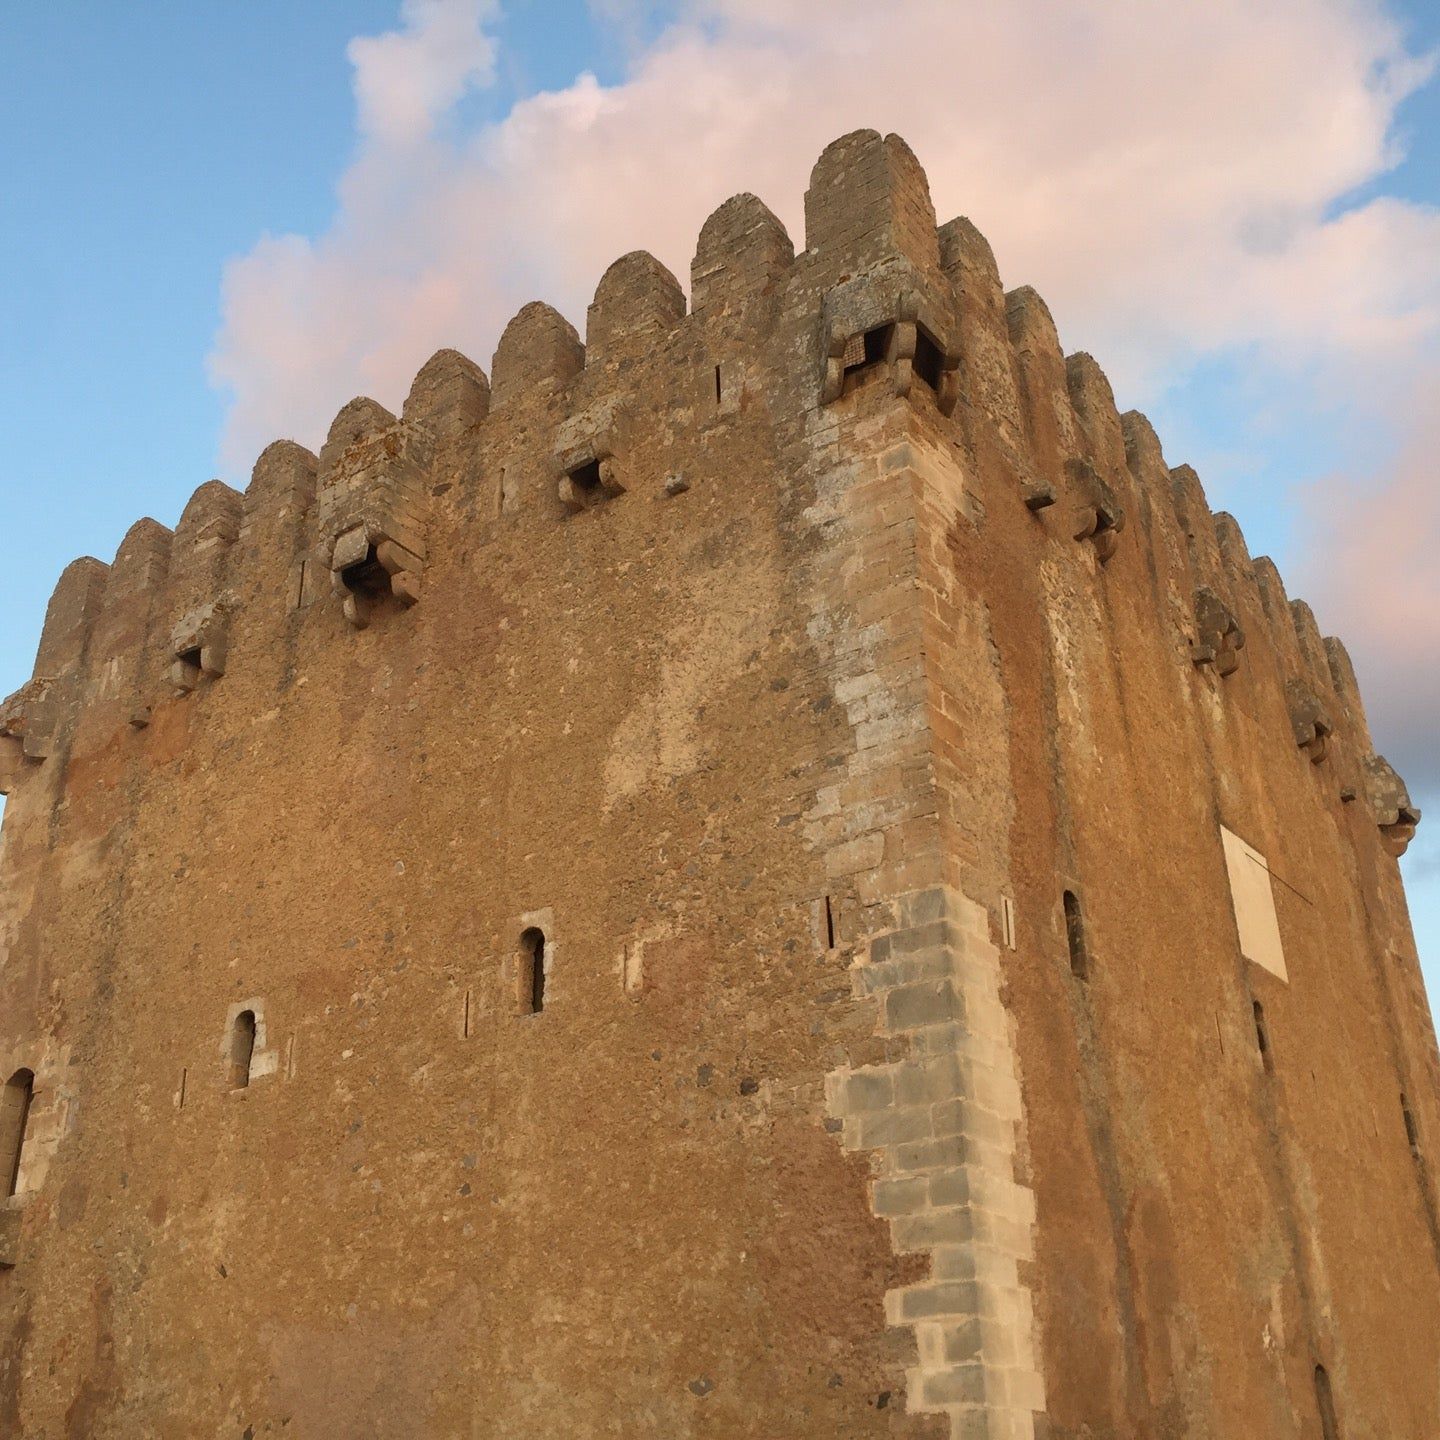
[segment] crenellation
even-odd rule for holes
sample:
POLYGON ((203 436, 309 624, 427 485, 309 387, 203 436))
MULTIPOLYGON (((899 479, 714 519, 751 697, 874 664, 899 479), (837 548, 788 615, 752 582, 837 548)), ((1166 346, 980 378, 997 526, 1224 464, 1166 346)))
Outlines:
MULTIPOLYGON (((1250 641, 1250 667, 1258 692, 1253 704, 1263 707, 1278 703, 1282 708, 1296 747, 1316 766, 1325 762, 1331 753, 1330 738, 1335 728, 1335 718, 1326 700, 1304 679, 1292 628, 1287 623, 1277 638, 1271 616, 1279 576, 1268 560, 1253 561, 1238 522, 1226 512, 1215 513, 1214 528, 1222 565, 1243 631, 1250 641)), ((1279 613, 1287 613, 1283 601, 1279 613)))
POLYGON ((1075 352, 1065 357, 1065 372, 1068 392, 1081 428, 1089 442, 1089 453, 1093 462, 1112 486, 1127 488, 1129 483, 1126 446, 1122 422, 1109 380, 1093 356, 1085 352, 1075 352))
POLYGON ((1353 800, 1363 793, 1374 814, 1384 851, 1397 859, 1406 852, 1421 818, 1421 812, 1411 799, 1407 787, 1392 765, 1375 751, 1353 663, 1344 643, 1335 637, 1325 637, 1321 641, 1335 698, 1334 703, 1348 732, 1348 749, 1358 759, 1359 777, 1351 782, 1348 773, 1342 783, 1341 799, 1353 800))
POLYGON ((542 302, 529 302, 508 322, 501 336, 492 361, 492 402, 495 406, 510 405, 533 394, 545 395, 568 385, 582 370, 585 364, 585 347, 572 325, 552 307, 542 302))
POLYGON ((153 633, 162 623, 170 570, 174 531, 147 516, 131 526, 117 550, 108 575, 101 609, 92 631, 90 671, 82 703, 104 729, 108 724, 144 726, 170 659, 163 637, 153 633))
POLYGON ((1278 568, 1270 557, 1262 556, 1254 559, 1252 567, 1272 647, 1280 658, 1282 667, 1287 673, 1300 674, 1303 662, 1290 611, 1290 604, 1283 580, 1278 568))
POLYGON ((1352 659, 1342 640, 1332 636, 1327 636, 1322 639, 1334 692, 1358 751, 1367 754, 1372 747, 1371 734, 1352 659))
POLYGON ((856 271, 899 256, 929 275, 939 270, 939 244, 935 214, 925 173, 908 145, 899 136, 859 129, 831 143, 814 164, 805 198, 806 249, 840 260, 856 271))
POLYGON ((1138 411, 1130 410, 1120 416, 1127 463, 1139 489, 1153 496, 1159 479, 1164 481, 1165 498, 1168 502, 1169 468, 1165 461, 1160 440, 1147 416, 1138 411))
POLYGON ((318 481, 322 488, 330 483, 332 473, 345 455, 358 443, 390 430, 397 424, 397 418, 387 409, 368 397, 360 396, 349 401, 337 414, 330 427, 318 457, 318 481))
POLYGON ((426 558, 430 497, 428 479, 434 456, 434 437, 428 427, 403 423, 371 401, 352 401, 335 420, 320 459, 317 554, 321 567, 328 569, 332 593, 340 598, 345 619, 355 629, 367 628, 381 606, 392 600, 407 608, 418 601, 426 558), (352 436, 342 450, 340 441, 352 436))
POLYGON ((1329 693, 1333 683, 1324 643, 1312 609, 1304 599, 1291 599, 1289 609, 1307 681, 1320 691, 1329 693))
POLYGON ((490 409, 491 389, 489 379, 477 364, 456 350, 443 348, 434 354, 417 373, 403 406, 402 417, 407 425, 424 427, 438 438, 460 440, 486 417, 490 409))
POLYGON ((1191 641, 1191 658, 1197 666, 1212 666, 1215 674, 1224 679, 1240 667, 1240 652, 1246 646, 1246 634, 1235 611, 1235 604, 1221 554, 1215 523, 1198 476, 1192 467, 1184 464, 1170 468, 1171 495, 1189 556, 1191 573, 1196 585, 1194 601, 1195 630, 1191 641))
POLYGON ((110 567, 92 557, 81 557, 67 566, 58 581, 47 608, 33 673, 38 678, 53 678, 73 669, 80 663, 105 590, 110 567))
POLYGON ((170 685, 177 694, 192 692, 204 681, 220 677, 225 671, 230 620, 237 597, 225 588, 231 548, 239 537, 244 511, 244 496, 218 480, 203 484, 188 502, 177 525, 170 550, 168 611, 171 623, 166 643, 170 685))
POLYGON ((634 251, 613 262, 601 278, 587 313, 585 360, 587 370, 645 358, 679 325, 686 315, 686 297, 676 277, 649 252, 634 251))
POLYGON ((315 498, 319 461, 314 453, 293 441, 277 440, 266 447, 256 461, 244 497, 244 524, 248 527, 259 513, 288 513, 302 517, 308 512, 315 498))
POLYGON ((1064 356, 1054 321, 1044 300, 1030 286, 1021 286, 1005 295, 1007 332, 1019 383, 1022 410, 1040 485, 1062 501, 1067 511, 1063 524, 1076 519, 1074 511, 1094 506, 1089 496, 1072 497, 1066 473, 1066 462, 1083 457, 1080 432, 1069 396, 1064 356))
MULTIPOLYGON (((0 736, 19 741, 20 755, 31 762, 47 759, 63 745, 74 726, 83 683, 82 671, 90 648, 92 633, 102 608, 110 567, 91 557, 82 557, 65 568, 48 604, 32 679, 0 706, 0 736)), ((4 747, 8 755, 6 795, 23 774, 12 743, 4 747)))
POLYGON ((780 219, 755 195, 744 193, 729 198, 708 217, 701 228, 691 268, 692 311, 709 325, 743 326, 745 331, 774 316, 785 280, 794 262, 794 246, 780 219))
POLYGON ((1053 499, 1053 490, 1047 490, 1034 474, 1028 451, 1018 380, 1009 340, 1005 296, 998 267, 988 241, 966 217, 959 217, 942 226, 938 234, 941 265, 954 291, 958 320, 959 382, 968 402, 964 413, 968 424, 993 424, 1006 460, 1018 473, 1026 503, 1037 510, 1053 499))

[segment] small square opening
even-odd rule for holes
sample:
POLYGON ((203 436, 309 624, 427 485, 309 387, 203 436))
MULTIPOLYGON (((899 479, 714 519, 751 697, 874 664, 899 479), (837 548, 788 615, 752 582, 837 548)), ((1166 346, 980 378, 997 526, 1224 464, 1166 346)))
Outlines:
POLYGON ((943 366, 943 355, 937 343, 922 327, 917 327, 916 347, 913 362, 913 373, 934 391, 939 391, 943 366))
POLYGON ((176 659, 181 665, 198 670, 201 668, 202 650, 199 645, 176 651, 176 659))
POLYGON ((843 378, 846 392, 866 382, 888 359, 894 328, 893 324, 886 324, 849 338, 843 357, 843 378))
POLYGON ((379 599, 390 595, 389 575, 377 559, 376 548, 372 543, 367 549, 365 558, 345 568, 340 572, 342 581, 350 593, 370 599, 379 599))
POLYGON ((588 501, 599 496, 602 486, 600 461, 596 459, 587 462, 567 472, 569 480, 577 493, 588 501))

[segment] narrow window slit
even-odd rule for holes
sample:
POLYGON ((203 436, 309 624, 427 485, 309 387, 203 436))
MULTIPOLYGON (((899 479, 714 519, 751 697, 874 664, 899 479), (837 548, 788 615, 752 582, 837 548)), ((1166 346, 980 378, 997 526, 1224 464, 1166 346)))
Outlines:
POLYGON ((1340 1432, 1331 1385, 1328 1374, 1323 1365, 1316 1365, 1314 1375, 1314 1382, 1323 1440, 1340 1440, 1340 1432))
POLYGON ((186 1100, 186 1094, 188 1075, 188 1068, 182 1067, 179 1086, 177 1104, 177 1108, 184 1108, 186 1100))
POLYGON ((1256 1034, 1257 1045, 1266 1073, 1273 1071, 1273 1061, 1262 1003, 1258 1000, 1251 1003, 1256 1034))
POLYGON ((12 1075, 0 1093, 0 1178, 4 1183, 4 1196, 9 1197, 18 1194, 19 1177, 29 1115, 33 1097, 34 1077, 32 1070, 22 1068, 12 1075))
POLYGON ((468 988, 464 994, 462 1017, 462 1038, 468 1039, 470 1034, 471 992, 468 988))
POLYGON ((545 971, 545 933, 535 926, 524 931, 520 939, 520 997, 523 1014, 538 1014, 544 1009, 546 980, 545 971))
POLYGON ((1415 1160, 1419 1161, 1421 1157, 1418 1133, 1413 1114, 1409 1106, 1407 1097, 1402 1092, 1401 1099, 1402 1114, 1408 1143, 1415 1160))
POLYGON ((721 367, 717 364, 714 368, 714 392, 716 405, 719 406, 722 402, 722 386, 721 367))
POLYGON ((1084 923, 1078 899, 1074 892, 1067 890, 1063 893, 1063 907, 1071 970, 1077 978, 1085 979, 1089 977, 1090 965, 1084 923))
POLYGON ((252 1062, 256 1036, 256 1017, 253 1011, 246 1010, 239 1013, 234 1020, 231 1033, 229 1079, 231 1089, 246 1089, 250 1083, 252 1062))
POLYGON ((836 928, 832 900, 827 894, 824 899, 824 910, 826 934, 826 949, 833 950, 836 946, 836 928))

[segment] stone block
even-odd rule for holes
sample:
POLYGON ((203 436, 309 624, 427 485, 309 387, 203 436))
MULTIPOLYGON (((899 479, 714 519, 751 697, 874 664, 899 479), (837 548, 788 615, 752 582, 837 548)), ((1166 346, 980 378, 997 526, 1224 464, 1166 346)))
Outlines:
POLYGON ((906 1031, 959 1021, 965 1017, 963 1004, 952 983, 947 979, 901 985, 885 994, 885 1023, 891 1031, 906 1031))

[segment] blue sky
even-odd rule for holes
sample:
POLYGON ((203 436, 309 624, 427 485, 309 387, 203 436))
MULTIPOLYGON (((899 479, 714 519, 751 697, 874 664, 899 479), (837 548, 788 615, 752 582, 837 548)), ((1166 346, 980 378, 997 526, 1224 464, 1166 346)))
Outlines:
MULTIPOLYGON (((606 260, 638 245, 653 249, 682 275, 702 215, 734 189, 757 188, 797 235, 805 172, 825 139, 861 123, 899 129, 916 145, 944 215, 965 209, 994 242, 1007 283, 1035 282, 1052 304, 1068 348, 1091 349, 1109 369, 1122 404, 1148 409, 1173 459, 1195 462, 1211 492, 1355 650, 1380 742, 1440 819, 1440 632, 1429 417, 1440 413, 1440 89, 1425 60, 1440 43, 1440 6, 1284 0, 1158 5, 1113 24, 1101 5, 1022 0, 1006 7, 896 0, 879 33, 871 6, 835 0, 819 37, 802 0, 707 0, 689 9, 611 0, 353 0, 345 6, 208 0, 130 5, 0 3, 0 420, 8 447, 0 488, 11 546, 8 603, 0 612, 0 695, 27 678, 46 598, 65 563, 83 552, 106 558, 140 514, 173 524, 192 489, 217 472, 236 483, 266 438, 286 431, 315 446, 327 416, 360 389, 390 403, 430 348, 455 342, 485 364, 504 317, 537 294, 577 319, 606 260), (858 63, 873 73, 858 112, 847 80, 858 63), (353 39, 388 34, 390 42, 350 52, 353 39)), ((1440 990, 1440 843, 1424 827, 1404 866, 1433 994, 1440 990)))

